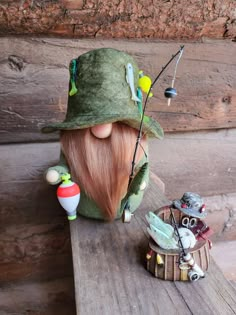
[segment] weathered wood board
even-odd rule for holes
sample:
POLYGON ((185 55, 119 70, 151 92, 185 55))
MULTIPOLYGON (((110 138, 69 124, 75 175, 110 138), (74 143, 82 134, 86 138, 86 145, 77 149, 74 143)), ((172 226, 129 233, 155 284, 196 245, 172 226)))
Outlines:
POLYGON ((236 314, 236 292, 213 262, 205 278, 195 283, 170 282, 157 279, 145 270, 144 265, 148 241, 144 219, 144 213, 155 210, 169 201, 156 189, 155 185, 151 185, 145 196, 145 200, 135 214, 130 224, 123 224, 120 220, 110 224, 81 218, 70 223, 73 258, 77 314, 100 314, 104 315, 117 314, 149 314, 200 314, 228 315, 236 314))
MULTIPOLYGON (((182 42, 165 42, 145 40, 79 40, 48 38, 36 38, 2 37, 0 41, 0 143, 46 141, 59 138, 57 134, 45 135, 40 134, 40 128, 48 122, 60 121, 64 119, 66 110, 68 82, 69 78, 68 66, 71 59, 91 49, 102 47, 111 47, 123 50, 134 56, 139 65, 140 69, 154 78, 173 53, 177 51, 182 42)), ((203 42, 186 42, 185 47, 185 52, 179 65, 176 82, 176 87, 178 91, 178 95, 169 108, 163 94, 165 89, 171 85, 175 65, 171 66, 154 88, 154 96, 148 105, 147 112, 159 121, 166 131, 183 131, 228 128, 236 127, 236 84, 235 43, 228 41, 207 41, 203 42)))
POLYGON ((157 0, 153 1, 145 0, 138 2, 134 0, 112 0, 108 1, 96 0, 85 1, 79 0, 48 0, 34 1, 18 0, 10 1, 2 0, 0 10, 0 34, 58 34, 62 36, 89 37, 98 37, 133 38, 148 37, 168 39, 185 38, 200 38, 204 36, 214 38, 235 38, 235 18, 234 11, 235 5, 234 0, 224 0, 224 6, 220 0, 204 1, 201 2, 184 0, 180 1, 165 1, 157 0))
POLYGON ((215 243, 213 247, 212 248, 212 252, 211 252, 217 262, 217 264, 221 269, 222 270, 225 277, 235 283, 235 289, 236 287, 236 268, 235 264, 236 260, 236 240, 232 241, 215 243), (223 255, 221 254, 224 253, 223 255))
POLYGON ((70 238, 68 221, 56 198, 56 187, 49 186, 44 182, 43 177, 44 170, 48 167, 49 163, 53 163, 53 159, 57 160, 55 146, 48 144, 45 151, 45 145, 2 145, 0 149, 0 164, 1 168, 0 191, 0 277, 1 283, 11 281, 23 279, 32 281, 64 277, 73 274, 72 266, 70 238))
POLYGON ((231 193, 235 193, 236 183, 236 129, 222 130, 207 132, 197 132, 169 134, 161 141, 157 140, 150 140, 151 170, 159 176, 165 184, 166 192, 167 196, 171 198, 180 198, 185 191, 195 191, 202 195, 209 196, 231 193))
POLYGON ((67 277, 62 279, 58 279, 36 282, 21 282, 9 283, 0 287, 0 315, 11 315, 15 314, 20 315, 24 315, 28 314, 33 315, 73 315, 76 313, 75 306, 74 294, 73 277, 67 277))

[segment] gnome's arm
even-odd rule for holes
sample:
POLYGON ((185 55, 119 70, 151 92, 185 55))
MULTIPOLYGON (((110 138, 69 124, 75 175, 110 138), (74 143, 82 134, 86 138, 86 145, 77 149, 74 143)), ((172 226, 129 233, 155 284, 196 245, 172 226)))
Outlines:
POLYGON ((45 173, 45 178, 46 180, 49 184, 54 185, 59 184, 61 181, 61 176, 64 174, 69 172, 69 168, 68 167, 64 156, 62 152, 60 154, 60 159, 58 164, 54 166, 48 168, 45 173))

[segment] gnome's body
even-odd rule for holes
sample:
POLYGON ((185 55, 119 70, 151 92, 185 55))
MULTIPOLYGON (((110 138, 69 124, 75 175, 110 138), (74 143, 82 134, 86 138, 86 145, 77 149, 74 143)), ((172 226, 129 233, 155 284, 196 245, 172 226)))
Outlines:
POLYGON ((58 184, 62 175, 68 172, 72 175, 73 180, 80 185, 81 196, 77 211, 80 214, 92 218, 111 220, 115 218, 120 218, 126 207, 133 213, 142 201, 144 190, 148 182, 149 170, 147 152, 147 136, 162 138, 163 132, 158 122, 145 115, 142 127, 141 139, 138 140, 140 144, 133 160, 136 143, 142 115, 140 111, 140 103, 133 96, 134 92, 138 90, 139 71, 134 59, 129 55, 117 50, 106 48, 91 51, 72 61, 70 68, 70 87, 67 114, 64 122, 51 124, 43 128, 43 132, 61 131, 61 154, 59 164, 50 168, 46 171, 46 179, 51 184, 58 184), (132 180, 129 182, 132 166, 134 166, 132 180))

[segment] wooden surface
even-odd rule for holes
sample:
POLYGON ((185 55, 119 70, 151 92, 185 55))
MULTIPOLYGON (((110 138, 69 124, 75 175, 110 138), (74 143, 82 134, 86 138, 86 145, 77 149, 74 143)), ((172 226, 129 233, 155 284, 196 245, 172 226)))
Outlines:
POLYGON ((153 184, 146 193, 145 200, 136 212, 130 224, 123 224, 120 220, 112 223, 104 223, 81 218, 70 223, 73 257, 77 314, 100 314, 104 315, 117 314, 129 315, 134 314, 170 314, 200 314, 228 315, 236 314, 236 292, 230 284, 223 276, 216 265, 212 263, 206 278, 194 283, 169 282, 157 279, 145 270, 145 256, 148 242, 145 225, 143 221, 146 212, 155 210, 168 202, 163 195, 159 193, 153 184))
MULTIPOLYGON (((47 141, 58 138, 57 134, 45 135, 40 134, 41 127, 49 122, 62 121, 65 116, 67 100, 69 74, 68 66, 71 59, 94 48, 105 47, 111 47, 123 50, 134 56, 138 63, 139 67, 154 79, 161 68, 178 49, 183 42, 166 42, 142 40, 79 40, 48 38, 2 37, 0 43, 0 143, 47 141)), ((154 88, 154 95, 147 107, 148 114, 159 120, 166 132, 229 128, 236 127, 236 110, 235 43, 230 41, 206 41, 197 43, 189 42, 185 44, 185 51, 178 68, 176 84, 178 95, 169 108, 163 94, 165 89, 171 85, 174 68, 174 63, 168 70, 154 88)))
POLYGON ((72 266, 70 236, 68 221, 63 210, 58 203, 56 196, 56 188, 49 185, 44 181, 43 174, 47 167, 55 161, 56 162, 59 156, 59 150, 56 150, 53 144, 32 144, 28 145, 2 145, 0 149, 0 164, 1 168, 0 189, 0 282, 5 283, 18 280, 41 281, 47 279, 59 279, 66 276, 71 276, 73 272, 72 266))
POLYGON ((65 278, 34 282, 28 282, 24 281, 20 282, 10 282, 0 287, 0 314, 3 315, 76 315, 74 295, 73 277, 67 277, 65 278))
POLYGON ((170 198, 179 198, 186 190, 195 191, 202 195, 207 196, 235 193, 236 181, 236 128, 228 130, 222 130, 207 132, 183 133, 167 134, 163 141, 155 140, 150 141, 151 170, 161 178, 165 184, 167 196, 170 198))
POLYGON ((215 38, 235 38, 235 17, 234 12, 235 4, 234 0, 224 0, 224 6, 220 0, 204 1, 191 1, 185 0, 179 1, 143 0, 138 2, 135 0, 112 0, 108 1, 96 0, 85 1, 79 0, 43 0, 39 1, 33 0, 17 0, 11 1, 1 0, 0 13, 0 34, 58 34, 62 36, 85 37, 112 37, 119 38, 150 37, 167 39, 180 38, 200 38, 204 36, 215 38))
POLYGON ((219 242, 214 245, 212 249, 212 254, 217 262, 218 266, 222 269, 223 273, 227 279, 229 279, 235 282, 235 289, 236 287, 236 270, 235 263, 231 263, 236 261, 236 240, 233 241, 223 242, 219 242), (224 253, 224 254, 222 258, 222 253, 224 253))

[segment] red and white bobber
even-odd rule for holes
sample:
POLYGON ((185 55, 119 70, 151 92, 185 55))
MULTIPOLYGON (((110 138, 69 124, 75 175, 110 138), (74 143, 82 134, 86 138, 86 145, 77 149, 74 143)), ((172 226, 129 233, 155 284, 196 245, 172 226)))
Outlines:
POLYGON ((70 180, 71 176, 68 173, 61 176, 62 182, 58 188, 57 191, 57 197, 59 202, 66 212, 67 212, 68 220, 75 220, 77 217, 77 207, 79 203, 80 199, 80 189, 78 185, 70 180))

